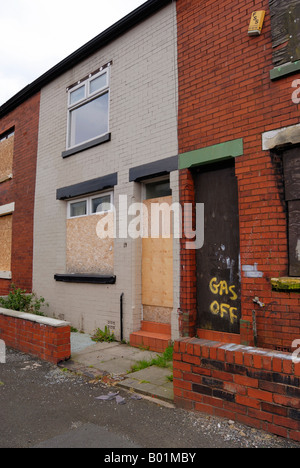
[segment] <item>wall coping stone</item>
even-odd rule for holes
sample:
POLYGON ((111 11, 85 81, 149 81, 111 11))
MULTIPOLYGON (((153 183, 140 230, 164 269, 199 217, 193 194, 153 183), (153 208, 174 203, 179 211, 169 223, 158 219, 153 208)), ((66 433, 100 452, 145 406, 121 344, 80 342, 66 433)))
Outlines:
POLYGON ((175 341, 178 343, 182 342, 187 344, 189 343, 195 345, 210 347, 217 347, 221 349, 234 352, 237 351, 243 352, 249 354, 249 353, 263 356, 267 356, 277 358, 284 360, 292 361, 294 359, 292 354, 287 352, 279 351, 265 348, 261 348, 232 343, 225 343, 207 340, 196 338, 182 337, 175 341))
POLYGON ((0 315, 2 315, 12 317, 18 319, 25 320, 43 325, 50 326, 55 328, 59 328, 68 326, 72 325, 70 323, 65 321, 59 320, 52 318, 41 316, 36 315, 23 312, 20 312, 8 309, 2 308, 0 308, 0 315))

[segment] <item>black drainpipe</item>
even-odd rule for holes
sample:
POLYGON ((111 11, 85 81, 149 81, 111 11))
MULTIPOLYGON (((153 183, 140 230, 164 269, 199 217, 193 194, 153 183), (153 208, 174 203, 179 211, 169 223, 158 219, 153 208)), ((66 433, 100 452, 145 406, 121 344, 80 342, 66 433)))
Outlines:
POLYGON ((124 294, 123 292, 120 296, 120 340, 122 343, 123 339, 123 300, 124 294))

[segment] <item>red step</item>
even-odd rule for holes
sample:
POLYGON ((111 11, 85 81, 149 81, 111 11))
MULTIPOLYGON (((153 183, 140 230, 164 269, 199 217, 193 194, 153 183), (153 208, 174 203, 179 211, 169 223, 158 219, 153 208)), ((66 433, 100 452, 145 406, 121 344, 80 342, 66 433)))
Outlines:
POLYGON ((142 347, 158 353, 163 353, 167 347, 171 345, 171 325, 167 324, 154 322, 142 321, 142 327, 140 331, 132 333, 130 336, 130 345, 134 347, 142 347))

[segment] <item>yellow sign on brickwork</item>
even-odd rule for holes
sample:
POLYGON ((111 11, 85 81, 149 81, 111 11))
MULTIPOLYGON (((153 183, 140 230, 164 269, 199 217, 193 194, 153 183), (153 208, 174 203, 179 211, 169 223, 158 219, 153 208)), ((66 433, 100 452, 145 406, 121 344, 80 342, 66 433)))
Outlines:
POLYGON ((250 24, 248 30, 249 35, 260 35, 263 27, 266 12, 264 11, 256 11, 252 13, 250 24))

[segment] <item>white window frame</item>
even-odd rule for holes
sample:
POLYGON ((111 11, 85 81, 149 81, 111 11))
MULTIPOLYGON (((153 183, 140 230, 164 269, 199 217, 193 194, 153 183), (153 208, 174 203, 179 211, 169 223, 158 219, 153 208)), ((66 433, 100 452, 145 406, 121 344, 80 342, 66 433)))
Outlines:
POLYGON ((69 149, 75 148, 84 144, 90 142, 109 133, 110 97, 110 66, 107 67, 95 74, 91 74, 86 80, 79 82, 77 86, 75 86, 68 90, 68 107, 67 130, 67 135, 66 148, 69 149), (103 95, 108 93, 108 101, 107 124, 107 132, 98 135, 90 139, 83 141, 76 145, 70 145, 71 131, 71 113, 75 110, 103 95), (103 75, 107 75, 106 85, 92 93, 90 91, 90 83, 94 80, 103 75), (84 87, 84 97, 80 99, 73 104, 71 104, 71 96, 73 92, 81 88, 84 87))
POLYGON ((9 139, 9 138, 13 137, 15 133, 14 129, 10 131, 9 130, 6 134, 5 132, 1 137, 0 135, 0 143, 4 141, 9 139))
POLYGON ((68 219, 72 219, 81 218, 89 216, 99 215, 111 212, 113 211, 114 193, 113 191, 104 191, 106 192, 102 192, 94 194, 88 197, 80 198, 73 199, 68 201, 67 213, 67 217, 68 219), (102 196, 107 196, 110 195, 110 201, 111 209, 109 210, 93 213, 92 212, 92 200, 96 198, 98 198, 102 196), (75 203, 82 202, 84 202, 84 200, 87 204, 87 213, 84 215, 75 216, 71 216, 71 205, 75 203))
POLYGON ((96 215, 108 213, 113 211, 112 207, 114 202, 114 195, 113 191, 107 191, 105 192, 99 193, 90 197, 89 200, 89 205, 90 215, 96 215), (103 196, 107 196, 110 195, 110 204, 111 208, 112 209, 99 212, 93 213, 92 210, 92 200, 103 196))
POLYGON ((88 198, 81 198, 79 199, 73 199, 68 202, 68 211, 67 215, 68 219, 80 218, 88 216, 89 209, 88 208, 89 203, 88 202, 88 198), (71 205, 75 203, 79 203, 81 202, 86 202, 87 207, 86 209, 86 213, 85 215, 71 216, 71 205))

